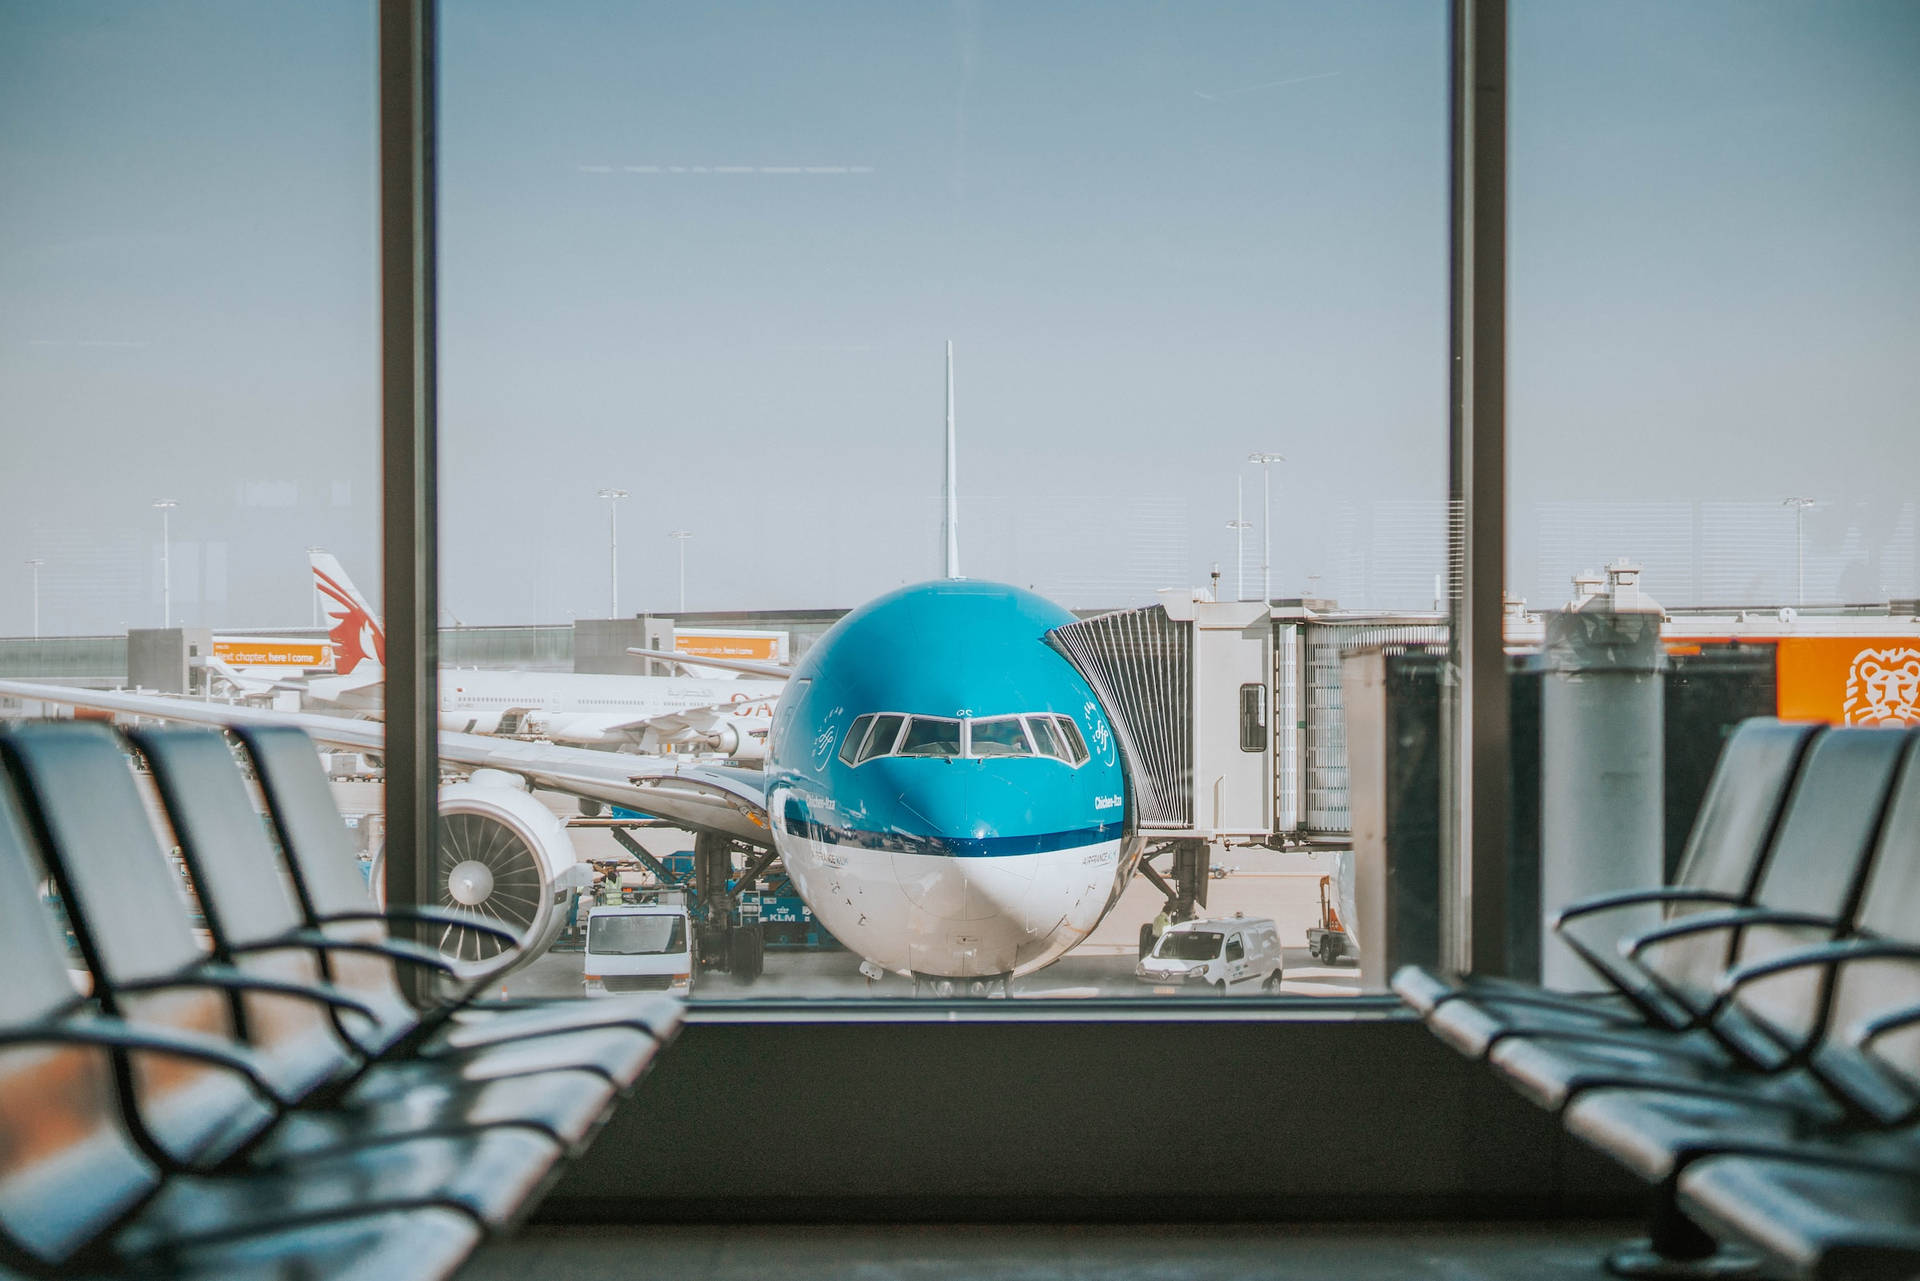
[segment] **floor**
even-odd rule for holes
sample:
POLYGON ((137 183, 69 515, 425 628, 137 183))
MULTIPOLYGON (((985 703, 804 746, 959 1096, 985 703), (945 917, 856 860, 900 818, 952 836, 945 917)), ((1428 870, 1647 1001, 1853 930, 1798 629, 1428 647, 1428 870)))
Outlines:
POLYGON ((1599 1259, 1604 1250, 1632 1233, 1632 1224, 1582 1224, 1251 1226, 1189 1226, 572 1227, 539 1227, 479 1253, 460 1275, 460 1281, 579 1281, 590 1278, 671 1278, 675 1281, 848 1279, 852 1281, 958 1281, 962 1278, 1066 1279, 1101 1278, 1147 1281, 1237 1281, 1241 1278, 1327 1278, 1339 1281, 1552 1281, 1603 1277, 1599 1259))

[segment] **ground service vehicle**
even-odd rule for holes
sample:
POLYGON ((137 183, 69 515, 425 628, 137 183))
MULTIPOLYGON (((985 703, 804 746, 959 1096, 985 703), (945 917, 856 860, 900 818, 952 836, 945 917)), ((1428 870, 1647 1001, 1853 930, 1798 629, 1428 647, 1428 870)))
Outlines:
POLYGON ((1172 925, 1164 932, 1150 954, 1136 965, 1136 977, 1142 981, 1172 988, 1210 990, 1223 995, 1233 987, 1258 982, 1262 991, 1278 991, 1282 977, 1282 955, 1277 926, 1270 918, 1236 917, 1191 921, 1172 925))
POLYGON ((694 966, 692 947, 693 932, 687 906, 676 903, 597 905, 588 915, 586 946, 583 959, 585 989, 588 996, 641 991, 664 991, 685 997, 690 991, 694 966))

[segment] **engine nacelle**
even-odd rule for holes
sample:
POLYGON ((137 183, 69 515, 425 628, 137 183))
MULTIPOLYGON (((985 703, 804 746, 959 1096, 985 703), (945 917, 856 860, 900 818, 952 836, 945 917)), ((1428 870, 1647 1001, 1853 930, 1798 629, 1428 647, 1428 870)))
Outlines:
POLYGON ((733 717, 727 717, 708 738, 716 749, 730 760, 746 762, 764 762, 767 756, 767 733, 769 722, 764 718, 733 717))
MULTIPOLYGON (((566 923, 566 899, 574 892, 577 858, 563 821, 530 793, 523 778, 509 772, 483 769, 439 792, 439 829, 433 906, 470 911, 521 936, 522 946, 502 961, 497 977, 546 953, 566 923)), ((504 953, 504 944, 480 932, 447 926, 433 939, 443 953, 457 960, 483 963, 504 953)), ((373 855, 371 878, 377 901, 384 903, 384 846, 373 855)))

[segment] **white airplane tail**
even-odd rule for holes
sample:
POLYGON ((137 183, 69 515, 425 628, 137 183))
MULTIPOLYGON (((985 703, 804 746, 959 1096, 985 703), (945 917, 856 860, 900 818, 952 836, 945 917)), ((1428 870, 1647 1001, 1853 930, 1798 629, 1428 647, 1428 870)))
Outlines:
POLYGON ((336 558, 328 552, 315 550, 308 553, 315 590, 322 596, 324 612, 332 622, 329 633, 334 655, 334 669, 337 675, 361 674, 382 671, 384 667, 384 632, 373 609, 356 588, 336 558))

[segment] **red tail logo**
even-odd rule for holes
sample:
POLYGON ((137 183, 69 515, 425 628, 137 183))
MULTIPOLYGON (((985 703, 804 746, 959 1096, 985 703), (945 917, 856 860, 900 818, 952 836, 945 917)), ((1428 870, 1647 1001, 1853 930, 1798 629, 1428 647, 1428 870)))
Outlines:
POLYGON ((356 601, 353 594, 323 571, 315 567, 316 589, 342 608, 327 610, 328 617, 337 621, 328 634, 333 646, 336 674, 351 674, 361 663, 370 660, 384 667, 384 632, 365 609, 356 601))

